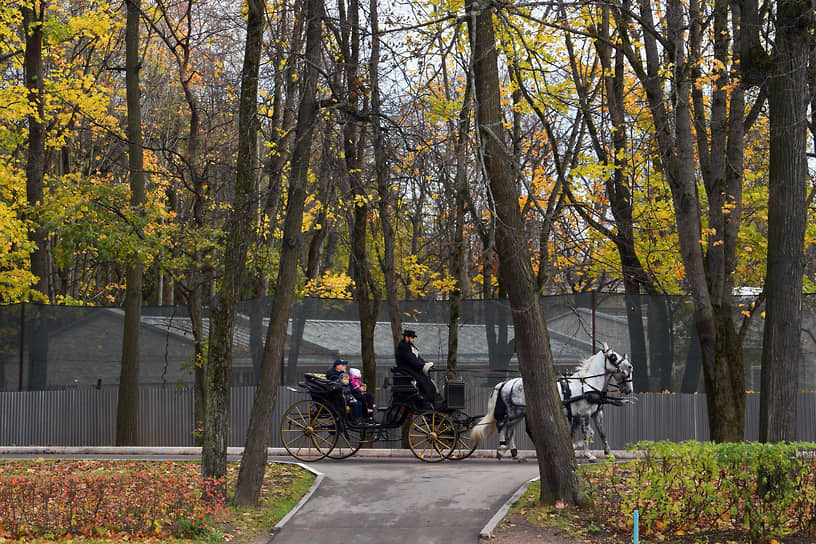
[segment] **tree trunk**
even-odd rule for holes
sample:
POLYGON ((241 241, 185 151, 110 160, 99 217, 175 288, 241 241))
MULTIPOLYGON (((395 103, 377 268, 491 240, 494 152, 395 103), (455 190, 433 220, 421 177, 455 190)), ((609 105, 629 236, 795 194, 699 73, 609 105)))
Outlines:
POLYGON ((478 131, 485 173, 490 185, 496 208, 496 239, 502 273, 510 300, 516 337, 516 349, 528 404, 527 415, 536 448, 541 478, 540 500, 546 504, 554 504, 557 499, 573 504, 582 504, 584 496, 576 472, 576 463, 560 400, 557 394, 555 376, 546 325, 538 296, 518 202, 519 196, 515 187, 513 174, 516 170, 508 165, 508 151, 504 143, 496 45, 493 23, 493 12, 489 5, 468 0, 465 8, 470 15, 468 27, 472 51, 478 131))
MULTIPOLYGON (((389 177, 385 154, 385 143, 380 122, 381 114, 381 103, 379 83, 379 68, 380 46, 378 8, 379 0, 370 0, 370 18, 371 23, 372 43, 369 67, 371 85, 372 137, 373 141, 378 198, 378 209, 383 240, 383 251, 379 260, 385 283, 386 304, 391 326, 393 344, 395 352, 401 338, 401 315, 397 291, 398 287, 395 268, 395 252, 396 242, 393 221, 395 210, 395 199, 390 188, 389 177)), ((369 391, 375 392, 376 376, 370 377, 364 376, 369 391)))
MULTIPOLYGON (((333 188, 331 169, 331 158, 330 137, 324 134, 323 145, 316 197, 321 204, 319 213, 315 221, 316 228, 313 228, 307 249, 304 280, 309 282, 318 278, 320 273, 322 247, 330 229, 330 212, 333 188)), ((290 345, 287 361, 284 383, 293 385, 298 379, 298 362, 309 309, 308 302, 305 300, 295 306, 292 315, 292 331, 289 339, 290 345)))
MULTIPOLYGON (((644 66, 639 55, 635 54, 626 32, 619 33, 629 60, 636 70, 645 89, 655 127, 662 170, 671 189, 681 254, 686 279, 693 298, 696 331, 699 337, 705 378, 711 438, 715 441, 742 441, 744 432, 744 380, 741 363, 739 347, 727 344, 738 337, 728 329, 722 304, 723 285, 727 282, 725 267, 708 262, 702 246, 702 215, 695 172, 694 137, 691 106, 692 90, 695 84, 693 69, 700 53, 695 41, 699 35, 699 16, 697 3, 689 5, 689 58, 685 57, 686 43, 683 3, 678 0, 670 0, 666 7, 662 58, 654 33, 648 30, 643 34, 644 66), (683 68, 673 71, 671 82, 671 101, 666 98, 664 82, 661 76, 661 63, 683 68)), ((699 139, 702 130, 700 111, 696 111, 698 149, 709 201, 717 199, 722 191, 718 181, 725 173, 705 162, 710 155, 723 156, 722 134, 714 131, 718 142, 709 149, 706 141, 699 139)), ((650 29, 654 28, 652 6, 647 0, 640 0, 640 22, 650 29)), ((708 243, 717 249, 710 258, 721 261, 720 248, 722 242, 712 238, 708 243)), ((618 28, 628 26, 627 14, 616 10, 618 28)), ((719 110, 712 114, 712 124, 723 117, 719 110)), ((716 237, 724 231, 718 223, 716 237)), ((725 104, 721 99, 711 107, 725 104)), ((723 49, 720 42, 717 51, 723 49)))
POLYGON ((240 292, 246 276, 246 262, 249 244, 253 234, 252 227, 255 223, 255 169, 257 162, 257 137, 259 128, 257 110, 258 78, 262 45, 264 17, 264 3, 260 0, 249 0, 247 4, 247 32, 239 102, 238 147, 235 193, 232 210, 228 215, 225 227, 226 238, 223 274, 220 287, 214 301, 210 319, 209 350, 206 368, 207 386, 206 397, 207 409, 202 450, 202 476, 208 480, 215 498, 225 500, 226 453, 229 430, 230 389, 232 382, 232 347, 234 326, 240 292))
POLYGON ((807 130, 809 32, 812 27, 812 7, 800 0, 780 0, 778 6, 774 70, 769 79, 770 154, 769 163, 768 237, 767 271, 765 289, 767 299, 762 358, 760 410, 760 440, 764 442, 791 441, 796 440, 796 396, 798 392, 798 369, 800 356, 802 285, 804 269, 804 236, 806 224, 807 130))
MULTIPOLYGON (((44 177, 46 162, 45 144, 46 140, 46 123, 44 118, 43 43, 43 25, 46 8, 45 2, 34 1, 30 3, 22 3, 21 8, 25 38, 24 67, 25 84, 28 91, 28 100, 33 106, 36 113, 27 116, 28 131, 26 173, 26 184, 27 202, 32 212, 44 204, 44 177)), ((32 226, 31 238, 35 245, 31 258, 31 273, 37 277, 36 288, 47 301, 49 296, 48 279, 48 257, 47 234, 39 225, 39 221, 35 219, 32 226)))
POLYGON ((257 505, 265 470, 267 455, 267 446, 276 400, 280 369, 285 346, 286 332, 297 276, 297 266, 300 250, 303 212, 306 196, 306 187, 314 128, 317 121, 317 108, 316 93, 322 34, 322 22, 323 6, 322 0, 308 0, 305 18, 307 27, 306 52, 306 70, 301 82, 302 86, 301 99, 296 126, 295 144, 291 159, 291 176, 278 278, 264 353, 261 382, 256 392, 234 498, 234 504, 244 506, 257 505))
MULTIPOLYGON (((453 247, 450 258, 450 274, 456 284, 450 296, 450 301, 447 366, 448 371, 447 378, 452 380, 456 373, 459 339, 459 325, 461 317, 461 309, 464 287, 469 281, 466 269, 467 258, 464 233, 465 229, 465 209, 468 193, 467 166, 465 149, 467 144, 472 106, 471 96, 472 92, 471 73, 467 73, 464 95, 457 124, 451 119, 448 124, 448 142, 454 142, 453 156, 455 167, 452 190, 454 206, 454 217, 453 247)), ((444 88, 447 100, 452 100, 446 62, 443 62, 443 74, 444 88)))
MULTIPOLYGON (((367 249, 368 237, 368 225, 370 205, 362 169, 367 127, 351 113, 345 113, 343 130, 343 146, 346 171, 350 184, 353 201, 351 233, 351 251, 350 262, 351 276, 354 281, 353 295, 358 304, 361 333, 360 337, 363 372, 366 383, 376 383, 376 365, 373 339, 379 303, 379 298, 371 279, 369 258, 367 249)), ((359 71, 360 63, 360 33, 359 14, 360 8, 358 0, 349 0, 346 17, 342 16, 343 8, 339 9, 342 38, 341 52, 344 69, 347 102, 354 108, 358 107, 364 94, 359 71)))
MULTIPOLYGON (((137 254, 132 254, 127 264, 124 325, 117 415, 116 442, 117 446, 137 445, 137 437, 139 405, 139 345, 142 297, 143 266, 137 254)), ((127 0, 126 38, 127 131, 131 195, 130 204, 135 213, 141 213, 145 200, 145 174, 144 170, 141 127, 140 62, 139 38, 140 34, 141 0, 127 0)))

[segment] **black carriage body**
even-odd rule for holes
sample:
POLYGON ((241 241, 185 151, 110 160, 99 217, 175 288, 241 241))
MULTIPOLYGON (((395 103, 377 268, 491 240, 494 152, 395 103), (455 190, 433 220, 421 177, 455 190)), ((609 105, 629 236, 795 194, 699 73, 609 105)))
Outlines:
POLYGON ((344 401, 342 386, 338 383, 321 376, 313 374, 305 374, 305 381, 299 384, 308 391, 312 399, 325 405, 339 418, 345 419, 347 413, 345 399, 344 401))
POLYGON ((475 446, 464 434, 472 427, 475 420, 462 411, 465 399, 464 382, 446 379, 444 401, 435 403, 434 408, 428 410, 412 376, 395 367, 390 370, 393 377, 390 404, 379 411, 376 423, 358 422, 353 419, 346 405, 341 385, 316 374, 307 374, 299 385, 309 393, 311 400, 296 403, 287 410, 281 425, 281 432, 287 451, 298 459, 312 461, 326 456, 338 459, 352 455, 365 443, 394 440, 388 430, 402 427, 410 420, 407 437, 410 448, 416 457, 426 462, 435 462, 447 459, 462 459, 474 452, 475 446), (328 410, 332 415, 326 419, 319 414, 328 410), (302 409, 299 405, 308 403, 308 409, 302 409), (291 444, 301 446, 296 450, 291 444), (308 410, 308 417, 301 415, 308 410))

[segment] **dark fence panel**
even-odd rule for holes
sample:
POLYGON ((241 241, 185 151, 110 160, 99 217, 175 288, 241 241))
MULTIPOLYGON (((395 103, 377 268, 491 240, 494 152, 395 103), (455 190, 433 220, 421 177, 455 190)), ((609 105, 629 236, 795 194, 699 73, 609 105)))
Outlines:
MULTIPOLYGON (((691 300, 687 297, 649 296, 628 297, 610 293, 580 293, 542 297, 556 371, 566 373, 606 342, 617 351, 628 354, 636 369, 635 382, 637 392, 703 393, 699 343, 696 337, 691 300)), ((124 314, 120 308, 50 306, 35 304, 0 305, 0 391, 36 391, 118 387, 124 314)), ((349 360, 352 366, 361 367, 360 332, 356 302, 345 300, 305 299, 296 303, 291 314, 282 374, 288 385, 295 385, 304 372, 325 371, 336 357, 349 360)), ((456 370, 472 387, 489 385, 518 374, 511 314, 506 300, 465 300, 462 305, 456 370)), ((185 307, 143 307, 140 353, 140 382, 142 386, 185 387, 193 383, 193 329, 185 307)), ((267 298, 242 303, 236 320, 233 344, 233 386, 257 386, 257 382, 271 301, 267 298)), ((417 345, 426 361, 435 361, 440 369, 447 360, 449 303, 445 301, 407 301, 400 303, 406 326, 418 331, 417 345)), ((799 379, 799 390, 816 390, 816 297, 804 296, 799 379)), ((743 347, 746 391, 759 391, 763 323, 760 307, 748 328, 743 347)), ((384 307, 374 332, 378 387, 384 384, 394 363, 394 346, 384 307)), ((735 297, 735 318, 739 324, 754 300, 749 297, 735 297)), ((206 307, 203 324, 205 337, 209 324, 206 307)))
MULTIPOLYGON (((114 446, 115 422, 117 394, 114 388, 57 391, 0 392, 0 446, 114 446)), ((609 406, 605 408, 606 427, 611 448, 622 449, 641 440, 704 441, 709 439, 705 394, 644 394, 633 404, 620 407, 609 406)), ((167 446, 180 447, 196 445, 193 434, 193 394, 189 388, 142 388, 140 398, 139 445, 151 447, 167 446)), ((231 433, 228 446, 240 447, 244 446, 255 389, 251 387, 234 387, 231 396, 231 433)), ((816 392, 800 392, 798 396, 798 440, 816 442, 816 392)), ((279 425, 284 411, 296 401, 308 398, 304 393, 281 387, 278 393, 273 427, 270 431, 270 446, 280 448, 279 425)), ((753 442, 758 437, 758 417, 759 395, 751 392, 747 397, 745 439, 753 442)), ((481 415, 485 411, 491 388, 468 388, 465 411, 471 415, 481 415)), ((390 441, 377 443, 376 447, 401 448, 399 430, 392 430, 390 441)), ((519 449, 532 449, 532 444, 521 427, 516 435, 519 449)), ((376 400, 380 406, 388 405, 387 392, 380 391, 376 400)), ((480 447, 492 449, 497 446, 495 434, 480 447)), ((593 448, 601 448, 597 440, 593 448)))

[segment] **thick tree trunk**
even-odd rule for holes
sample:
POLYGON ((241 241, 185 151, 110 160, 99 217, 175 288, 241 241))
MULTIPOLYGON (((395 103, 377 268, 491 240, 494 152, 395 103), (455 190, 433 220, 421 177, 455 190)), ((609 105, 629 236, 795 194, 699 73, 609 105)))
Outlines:
POLYGON ((796 440, 796 397, 798 390, 798 365, 800 357, 802 286, 804 268, 804 236, 806 223, 807 129, 809 32, 813 21, 812 6, 800 0, 781 0, 778 5, 774 70, 769 79, 770 155, 769 165, 768 248, 765 292, 767 297, 762 359, 760 414, 760 440, 766 442, 796 440))
POLYGON ((487 3, 476 3, 469 0, 465 8, 472 16, 468 23, 472 51, 478 131, 485 171, 496 205, 496 241, 515 326, 517 352, 527 400, 527 415, 537 452, 541 481, 540 501, 553 505, 557 499, 572 504, 581 504, 584 497, 576 472, 576 463, 560 400, 557 394, 555 376, 546 325, 536 288, 536 279, 532 269, 513 174, 515 170, 507 164, 508 152, 504 144, 496 46, 491 9, 487 3))
MULTIPOLYGON (((24 73, 25 84, 28 91, 28 99, 37 113, 27 116, 28 131, 26 173, 26 189, 28 206, 33 210, 43 205, 44 187, 44 176, 46 164, 45 144, 46 140, 46 123, 44 118, 43 25, 46 8, 45 2, 34 1, 30 3, 24 3, 21 7, 25 36, 24 73)), ((48 258, 47 235, 35 220, 31 233, 31 239, 36 244, 31 256, 31 273, 37 278, 36 288, 47 300, 49 296, 48 279, 48 258)))
MULTIPOLYGON (((629 61, 635 66, 645 90, 654 122, 663 173, 671 189, 681 254, 687 283, 692 294, 696 329, 699 337, 705 376, 711 438, 716 441, 742 441, 744 431, 744 379, 741 362, 739 347, 728 344, 738 338, 725 326, 722 300, 728 277, 721 248, 722 241, 713 238, 710 243, 717 249, 711 256, 716 262, 707 262, 702 245, 702 215, 695 172, 694 135, 692 128, 691 101, 694 84, 693 71, 699 53, 699 16, 697 3, 689 5, 689 58, 685 57, 686 45, 684 6, 679 0, 670 0, 666 6, 664 50, 662 56, 658 50, 658 41, 651 31, 644 32, 645 66, 639 56, 631 54, 633 50, 625 32, 619 34, 625 45, 629 61), (671 83, 672 101, 667 100, 661 70, 661 62, 684 68, 675 71, 671 83)), ((705 139, 698 139, 697 143, 709 201, 721 202, 721 183, 726 173, 716 164, 724 164, 723 132, 717 127, 713 136, 717 140, 710 150, 705 139)), ((654 29, 652 4, 646 0, 640 0, 640 22, 654 29)), ((721 108, 712 113, 712 123, 722 122, 723 97, 719 95, 712 106, 721 108)), ((625 13, 617 11, 618 27, 626 27, 625 13)), ((705 127, 699 124, 702 118, 698 110, 696 135, 700 136, 705 127)), ((715 236, 722 236, 724 228, 717 222, 715 236)), ((716 221, 718 210, 708 219, 716 221)), ((722 53, 723 44, 719 42, 717 52, 722 53)))
POLYGON ((207 405, 202 452, 202 477, 213 480, 211 489, 216 499, 226 499, 226 453, 229 431, 230 390, 232 382, 232 348, 234 325, 240 293, 246 274, 246 262, 249 244, 253 234, 251 226, 255 224, 255 188, 256 180, 258 120, 257 109, 258 82, 264 22, 264 3, 260 0, 249 0, 247 4, 247 30, 239 105, 238 148, 235 193, 232 209, 227 218, 225 229, 226 240, 223 273, 220 286, 215 298, 210 319, 209 350, 206 368, 207 385, 206 396, 207 405))
MULTIPOLYGON (((138 255, 132 254, 127 265, 124 325, 117 416, 117 425, 116 442, 117 446, 136 445, 139 407, 139 343, 141 318, 143 267, 138 255)), ((126 72, 128 149, 131 196, 130 203, 133 210, 138 214, 145 203, 145 176, 142 144, 139 42, 140 30, 141 4, 140 0, 127 0, 126 38, 126 72)))
POLYGON ((297 278, 297 266, 302 238, 301 233, 312 140, 318 112, 316 93, 322 33, 323 0, 308 0, 305 18, 307 27, 306 50, 306 70, 301 82, 302 86, 301 99, 296 126, 295 143, 291 159, 290 184, 284 230, 279 272, 264 352, 261 382, 256 392, 234 498, 235 505, 251 506, 257 504, 265 471, 268 440, 272 422, 285 344, 287 326, 297 278))

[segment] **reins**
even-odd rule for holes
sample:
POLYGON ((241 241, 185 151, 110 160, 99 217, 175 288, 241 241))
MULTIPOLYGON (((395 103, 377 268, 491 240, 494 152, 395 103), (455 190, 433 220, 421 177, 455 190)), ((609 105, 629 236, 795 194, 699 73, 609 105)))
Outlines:
MULTIPOLYGON (((584 399, 593 404, 598 404, 613 403, 609 398, 607 392, 612 385, 609 379, 605 380, 604 384, 600 389, 587 381, 591 379, 601 377, 610 377, 620 372, 620 364, 617 363, 617 353, 610 356, 607 352, 603 352, 604 358, 604 372, 596 374, 584 376, 577 376, 562 374, 558 381, 561 386, 563 399, 562 401, 568 412, 568 417, 571 417, 571 404, 584 399), (577 380, 581 382, 582 386, 582 391, 580 395, 572 396, 570 389, 568 384, 569 380, 577 380), (607 362, 611 363, 613 368, 611 370, 607 368, 607 362), (584 391, 584 386, 589 387, 591 391, 584 391)), ((621 391, 621 383, 614 384, 617 391, 621 391)), ((624 380, 623 383, 632 381, 631 377, 624 380)))

